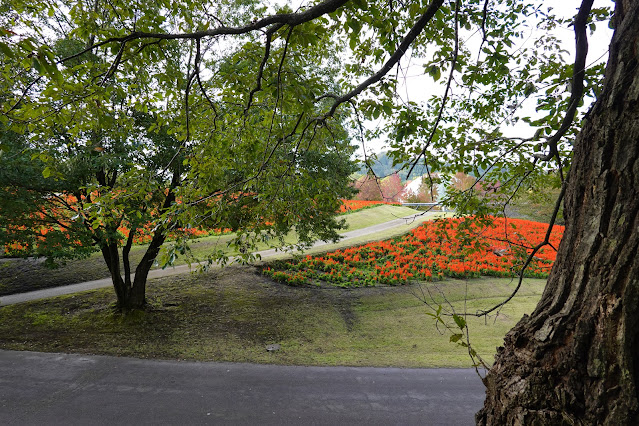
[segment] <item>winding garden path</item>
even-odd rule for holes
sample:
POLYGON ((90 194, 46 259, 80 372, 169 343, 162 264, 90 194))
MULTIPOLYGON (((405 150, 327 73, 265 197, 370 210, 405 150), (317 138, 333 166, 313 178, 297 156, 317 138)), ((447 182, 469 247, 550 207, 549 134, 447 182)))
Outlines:
MULTIPOLYGON (((0 306, 8 305, 63 295, 112 286, 111 278, 105 278, 86 282, 23 293, 9 295, 0 297, 0 306)), ((411 215, 368 227, 342 233, 342 239, 339 244, 347 243, 351 240, 376 234, 382 232, 400 227, 404 227, 407 231, 421 222, 428 220, 439 215, 439 213, 427 213, 423 214, 411 215)), ((149 274, 149 279, 164 277, 187 273, 198 267, 199 263, 190 265, 180 265, 169 268, 152 270, 149 274)), ((283 253, 274 249, 257 252, 263 260, 283 253)), ((323 246, 330 244, 323 241, 319 241, 314 244, 312 248, 323 246)))

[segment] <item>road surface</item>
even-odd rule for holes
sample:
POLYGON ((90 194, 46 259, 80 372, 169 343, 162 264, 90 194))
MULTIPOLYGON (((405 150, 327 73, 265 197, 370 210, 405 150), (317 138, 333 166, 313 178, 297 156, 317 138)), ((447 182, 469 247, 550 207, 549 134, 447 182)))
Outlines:
POLYGON ((474 425, 474 413, 481 408, 484 398, 484 387, 473 369, 419 369, 328 367, 299 367, 246 364, 143 360, 126 358, 6 351, 0 351, 0 425, 118 425, 122 424, 159 425, 253 424, 259 425, 474 425))

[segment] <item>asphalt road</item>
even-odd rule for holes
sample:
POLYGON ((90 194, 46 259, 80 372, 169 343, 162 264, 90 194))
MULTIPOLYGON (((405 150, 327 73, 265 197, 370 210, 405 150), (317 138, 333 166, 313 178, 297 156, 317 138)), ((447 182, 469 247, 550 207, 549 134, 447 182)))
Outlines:
POLYGON ((52 425, 185 424, 361 425, 474 425, 474 414, 483 405, 484 387, 473 369, 418 369, 327 367, 295 367, 264 365, 143 360, 126 358, 5 351, 0 351, 0 425, 52 425))

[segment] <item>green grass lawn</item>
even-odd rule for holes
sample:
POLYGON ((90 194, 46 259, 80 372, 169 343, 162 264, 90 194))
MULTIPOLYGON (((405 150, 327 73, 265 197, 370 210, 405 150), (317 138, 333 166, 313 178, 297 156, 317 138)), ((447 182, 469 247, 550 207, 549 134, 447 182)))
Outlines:
MULTIPOLYGON (((430 293, 433 297, 428 301, 463 314, 464 304, 468 312, 486 308, 501 300, 513 290, 515 283, 508 279, 450 280, 419 285, 354 289, 310 288, 293 288, 268 280, 251 267, 229 267, 222 270, 150 280, 148 290, 149 309, 126 315, 113 311, 115 296, 110 288, 0 308, 0 348, 6 349, 101 354, 147 358, 268 363, 292 365, 329 365, 420 367, 469 367, 471 362, 465 349, 449 342, 450 332, 435 327, 433 319, 425 314, 431 310, 416 297, 430 293), (281 344, 280 351, 268 352, 265 347, 270 344, 281 344)), ((546 281, 527 279, 520 293, 495 316, 487 319, 469 318, 471 343, 486 361, 492 362, 492 356, 507 331, 526 313, 532 312, 546 281)))
MULTIPOLYGON (((10 294, 100 279, 110 277, 100 253, 95 253, 88 258, 69 261, 64 265, 56 269, 48 269, 38 260, 5 260, 0 262, 0 295, 10 294)), ((413 209, 397 206, 382 205, 378 207, 357 211, 343 216, 346 221, 348 228, 343 232, 359 229, 416 213, 413 209)), ((230 255, 235 254, 227 244, 232 239, 231 235, 205 237, 191 242, 192 253, 196 258, 203 259, 212 251, 221 249, 230 255)), ((410 227, 419 223, 425 219, 420 217, 416 222, 390 231, 358 239, 347 244, 341 243, 331 245, 332 248, 378 239, 389 238, 407 231, 410 227)), ((132 248, 131 257, 133 268, 140 261, 146 249, 146 245, 137 245, 132 248)), ((296 235, 292 234, 286 239, 289 244, 296 241, 296 235)), ((184 264, 185 258, 178 258, 175 265, 184 264)), ((259 250, 271 248, 267 245, 262 244, 259 250)), ((322 249, 315 249, 310 252, 316 252, 322 249)), ((282 253, 279 257, 286 256, 282 253)))
POLYGON ((379 205, 377 207, 366 209, 343 215, 340 217, 346 219, 347 231, 360 229, 399 218, 409 216, 420 212, 411 208, 391 205, 379 205))
MULTIPOLYGON (((361 229, 418 213, 418 211, 406 207, 387 205, 381 205, 376 207, 358 211, 341 216, 346 222, 346 227, 341 233, 361 229)), ((401 235, 431 217, 425 215, 417 218, 412 222, 385 232, 377 233, 363 237, 307 250, 305 253, 312 253, 324 251, 331 247, 335 248, 344 247, 365 242, 389 238, 393 236, 401 235)), ((238 253, 227 245, 234 236, 230 235, 214 236, 202 238, 191 244, 191 254, 198 259, 205 259, 208 254, 219 249, 232 256, 238 253)), ((292 232, 285 239, 285 244, 293 244, 298 241, 296 233, 292 232)), ((259 243, 258 251, 266 250, 276 247, 265 243, 259 243)), ((279 258, 289 256, 286 252, 275 256, 279 258)), ((184 264, 184 259, 178 258, 175 264, 184 264)))
MULTIPOLYGON (((274 282, 259 274, 258 269, 248 266, 235 266, 204 273, 183 275, 150 280, 147 289, 148 309, 123 315, 114 309, 115 295, 110 288, 4 307, 0 308, 0 348, 4 349, 115 355, 145 358, 267 363, 290 365, 327 365, 422 367, 468 367, 472 362, 465 348, 450 342, 451 332, 436 325, 428 313, 441 304, 445 311, 461 315, 490 307, 507 297, 515 286, 514 280, 489 278, 420 283, 403 286, 347 289, 333 288, 296 288, 274 282), (280 350, 271 353, 266 349, 269 344, 280 344, 280 350)), ((533 311, 545 284, 545 280, 526 279, 518 295, 496 315, 486 318, 467 317, 472 347, 489 363, 507 331, 525 314, 533 311)), ((361 228, 410 214, 410 210, 381 206, 376 219, 374 208, 346 216, 353 228, 361 228)), ((350 245, 392 237, 418 225, 422 219, 389 231, 349 241, 350 245)), ((51 278, 25 262, 25 274, 41 280, 51 278)), ((104 268, 99 259, 92 258, 78 262, 86 268, 104 268)), ((315 248, 312 252, 324 251, 347 245, 341 243, 315 248)))

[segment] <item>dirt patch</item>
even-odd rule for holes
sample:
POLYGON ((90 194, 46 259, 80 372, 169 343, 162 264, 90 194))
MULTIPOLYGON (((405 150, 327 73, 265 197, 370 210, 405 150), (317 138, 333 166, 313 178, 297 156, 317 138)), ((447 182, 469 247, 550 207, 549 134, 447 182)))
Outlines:
MULTIPOLYGON (((225 293, 234 293, 241 292, 245 294, 243 301, 251 305, 251 310, 265 312, 267 316, 271 316, 270 320, 279 321, 276 317, 279 312, 284 312, 287 307, 310 305, 323 309, 336 311, 344 321, 344 325, 350 332, 357 320, 354 308, 359 302, 360 298, 365 295, 373 294, 375 289, 366 288, 345 290, 332 287, 294 287, 268 279, 261 274, 259 269, 249 266, 233 266, 210 272, 210 288, 215 290, 221 300, 225 293)), ((261 324, 237 323, 245 328, 242 332, 246 335, 250 335, 255 326, 259 326, 261 324)), ((235 301, 235 309, 242 308, 242 303, 235 301)), ((276 339, 282 336, 271 336, 271 340, 276 339)))

